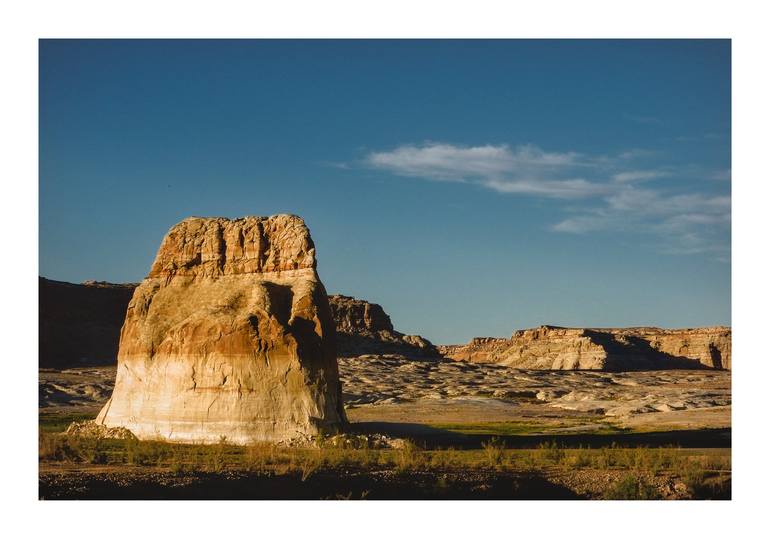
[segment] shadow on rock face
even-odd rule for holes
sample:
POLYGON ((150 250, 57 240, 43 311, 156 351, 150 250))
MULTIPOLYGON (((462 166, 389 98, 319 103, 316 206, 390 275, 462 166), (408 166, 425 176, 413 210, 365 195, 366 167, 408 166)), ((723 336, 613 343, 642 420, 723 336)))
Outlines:
POLYGON ((266 281, 261 284, 267 294, 271 312, 283 326, 288 325, 292 313, 293 293, 291 286, 266 281))
POLYGON ((653 347, 648 340, 632 335, 624 336, 621 340, 612 334, 588 329, 584 332, 593 340, 605 348, 607 355, 605 370, 610 371, 621 371, 667 369, 707 369, 712 368, 705 365, 696 359, 667 353, 653 347))

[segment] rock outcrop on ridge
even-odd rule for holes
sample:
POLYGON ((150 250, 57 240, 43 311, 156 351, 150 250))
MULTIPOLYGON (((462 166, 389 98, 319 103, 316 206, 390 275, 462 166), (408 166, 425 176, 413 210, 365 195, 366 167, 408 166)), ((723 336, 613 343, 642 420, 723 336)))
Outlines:
POLYGON ((431 342, 418 335, 406 335, 395 330, 389 317, 380 305, 342 295, 330 295, 329 301, 336 327, 338 357, 352 357, 370 354, 394 354, 414 358, 439 358, 440 354, 431 342))
POLYGON ((335 350, 335 331, 327 296, 316 272, 315 248, 305 223, 297 216, 279 215, 270 217, 222 218, 189 218, 174 226, 163 240, 149 274, 133 294, 121 333, 115 389, 95 421, 107 427, 125 427, 140 439, 160 439, 184 442, 216 442, 223 438, 232 443, 305 439, 321 432, 338 431, 345 423, 335 350))
POLYGON ((452 359, 482 363, 493 363, 517 368, 570 370, 575 369, 606 370, 610 371, 682 368, 702 368, 731 369, 731 328, 719 327, 684 329, 665 329, 648 327, 634 328, 563 328, 551 326, 542 327, 514 332, 510 339, 494 338, 475 338, 465 345, 438 346, 439 350, 444 356, 452 359))
POLYGON ((117 355, 120 331, 124 321, 127 306, 137 284, 114 284, 92 281, 76 284, 51 280, 39 277, 39 367, 57 368, 114 364, 117 355))

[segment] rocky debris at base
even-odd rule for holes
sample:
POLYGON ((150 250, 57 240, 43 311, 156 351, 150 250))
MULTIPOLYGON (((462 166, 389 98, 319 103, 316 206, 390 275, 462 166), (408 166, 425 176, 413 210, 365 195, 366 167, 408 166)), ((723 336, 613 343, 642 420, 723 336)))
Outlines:
POLYGON ((400 438, 392 438, 388 436, 380 434, 353 434, 343 433, 328 438, 318 439, 315 442, 322 447, 329 447, 349 449, 401 449, 405 447, 406 441, 400 438))
POLYGON ((90 438, 130 440, 137 438, 130 430, 123 427, 108 427, 97 423, 92 421, 81 421, 71 423, 66 430, 65 433, 70 436, 90 438))

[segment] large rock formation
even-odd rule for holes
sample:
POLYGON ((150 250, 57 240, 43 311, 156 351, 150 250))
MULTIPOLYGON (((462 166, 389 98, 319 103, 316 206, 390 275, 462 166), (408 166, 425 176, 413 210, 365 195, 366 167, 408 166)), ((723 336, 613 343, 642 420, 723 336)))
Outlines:
POLYGON ((80 284, 61 282, 39 277, 39 367, 55 367, 59 368, 88 365, 106 365, 114 363, 117 356, 120 331, 124 321, 127 306, 137 284, 114 284, 91 281, 80 284))
POLYGON ((683 329, 639 328, 597 329, 565 328, 542 326, 535 329, 515 331, 510 339, 492 338, 475 338, 465 345, 440 346, 439 351, 448 358, 481 363, 494 363, 517 368, 536 369, 565 369, 628 370, 705 367, 723 369, 731 369, 731 329, 726 327, 683 329))
POLYGON ((325 291, 316 272, 315 249, 305 222, 295 216, 228 218, 188 218, 172 228, 164 238, 148 276, 133 293, 121 334, 116 382, 112 396, 95 421, 108 427, 126 427, 140 439, 161 439, 186 442, 218 442, 224 436, 229 442, 280 441, 310 437, 321 431, 338 431, 345 421, 334 343, 335 330, 325 291))
POLYGON ((330 295, 329 301, 336 326, 338 356, 343 357, 350 357, 368 354, 396 354, 414 358, 437 358, 441 356, 434 345, 419 335, 406 335, 394 330, 390 318, 384 311, 380 305, 342 295, 330 295))

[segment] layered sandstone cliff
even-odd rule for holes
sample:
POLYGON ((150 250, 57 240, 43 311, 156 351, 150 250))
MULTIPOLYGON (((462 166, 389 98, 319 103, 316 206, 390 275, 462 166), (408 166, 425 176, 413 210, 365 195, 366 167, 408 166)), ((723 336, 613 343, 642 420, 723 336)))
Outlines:
POLYGON ((337 332, 337 348, 339 357, 350 357, 368 354, 396 354, 416 358, 437 358, 441 356, 434 345, 419 335, 406 335, 395 330, 389 317, 380 305, 342 295, 330 295, 329 301, 337 332))
POLYGON ((186 442, 217 442, 224 436, 229 442, 282 441, 313 436, 322 431, 337 431, 345 422, 335 350, 335 330, 326 294, 316 272, 315 248, 305 223, 294 215, 232 219, 218 218, 188 218, 172 228, 164 238, 148 276, 135 291, 128 307, 120 340, 117 377, 113 395, 96 420, 107 427, 126 427, 140 439, 162 439, 186 442))
POLYGON ((40 277, 39 283, 39 367, 67 367, 89 365, 107 365, 113 363, 117 356, 120 331, 124 321, 127 306, 137 284, 114 284, 91 281, 79 284, 56 281, 40 277))
POLYGON ((518 368, 568 370, 572 369, 613 370, 661 369, 672 368, 707 368, 731 369, 731 329, 726 327, 684 329, 638 328, 563 328, 551 326, 542 327, 514 332, 510 339, 492 338, 475 338, 465 345, 439 346, 439 351, 446 357, 457 360, 485 363, 493 363, 518 368))

